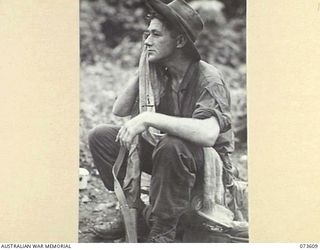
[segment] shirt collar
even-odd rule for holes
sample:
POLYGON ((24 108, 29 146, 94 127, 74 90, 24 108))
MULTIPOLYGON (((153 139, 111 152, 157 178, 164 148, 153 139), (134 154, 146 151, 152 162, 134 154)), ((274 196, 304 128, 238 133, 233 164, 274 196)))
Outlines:
POLYGON ((198 61, 192 61, 187 69, 187 70, 182 81, 180 85, 179 91, 181 91, 187 89, 192 81, 197 71, 199 63, 198 61))

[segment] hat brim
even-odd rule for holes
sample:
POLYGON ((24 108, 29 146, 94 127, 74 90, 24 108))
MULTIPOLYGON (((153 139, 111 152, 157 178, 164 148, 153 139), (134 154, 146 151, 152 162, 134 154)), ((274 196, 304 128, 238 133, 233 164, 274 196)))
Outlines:
POLYGON ((183 32, 187 39, 190 46, 189 46, 191 51, 190 51, 196 60, 200 60, 202 58, 201 57, 197 49, 194 44, 188 31, 188 30, 183 23, 183 22, 179 16, 177 16, 172 8, 161 1, 159 0, 146 0, 146 4, 155 12, 166 19, 167 21, 183 32))

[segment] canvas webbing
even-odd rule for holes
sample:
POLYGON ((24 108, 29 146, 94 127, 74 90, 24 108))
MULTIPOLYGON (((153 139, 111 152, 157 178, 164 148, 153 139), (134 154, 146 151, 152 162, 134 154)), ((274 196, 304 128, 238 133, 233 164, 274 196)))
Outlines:
MULTIPOLYGON (((141 173, 140 169, 140 165, 138 137, 136 135, 130 147, 128 157, 126 175, 123 182, 123 189, 121 186, 117 178, 117 176, 127 152, 126 148, 122 147, 121 148, 112 171, 114 179, 114 187, 116 196, 119 202, 125 225, 127 238, 128 242, 134 243, 137 242, 136 220, 130 212, 130 208, 135 207, 140 197, 140 177, 141 173)), ((147 56, 147 53, 144 47, 141 55, 139 65, 139 109, 140 113, 146 111, 155 112, 155 107, 160 101, 160 92, 161 85, 159 82, 159 77, 154 66, 150 67, 147 56)), ((160 132, 154 128, 150 128, 141 135, 151 144, 155 145, 161 136, 160 132)))
POLYGON ((125 159, 126 153, 126 148, 122 147, 121 147, 117 158, 116 161, 113 166, 112 171, 113 176, 114 180, 114 190, 117 198, 119 202, 121 211, 123 216, 125 226, 126 234, 128 242, 132 243, 136 243, 137 241, 137 235, 135 222, 135 218, 132 217, 125 195, 120 183, 119 182, 117 177, 122 164, 124 159, 125 159))

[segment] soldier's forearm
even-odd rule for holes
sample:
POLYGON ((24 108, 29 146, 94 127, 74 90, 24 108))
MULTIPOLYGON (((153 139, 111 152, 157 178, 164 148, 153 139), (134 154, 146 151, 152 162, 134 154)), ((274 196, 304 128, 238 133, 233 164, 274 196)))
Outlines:
POLYGON ((147 112, 145 120, 147 125, 158 129, 164 132, 198 144, 204 146, 213 146, 219 134, 220 130, 218 123, 215 117, 208 118, 203 120, 191 118, 184 118, 171 116, 155 113, 147 112))
POLYGON ((129 83, 127 87, 117 98, 113 106, 113 110, 112 111, 114 115, 120 116, 122 117, 130 115, 137 96, 139 91, 138 82, 138 76, 132 78, 129 83))

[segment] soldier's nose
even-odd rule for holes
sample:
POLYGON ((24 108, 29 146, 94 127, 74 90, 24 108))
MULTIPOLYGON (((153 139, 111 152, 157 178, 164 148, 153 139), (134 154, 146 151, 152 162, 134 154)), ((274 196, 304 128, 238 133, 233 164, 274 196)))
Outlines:
POLYGON ((148 47, 150 47, 152 44, 150 37, 150 36, 146 38, 144 42, 144 46, 145 45, 148 47))

